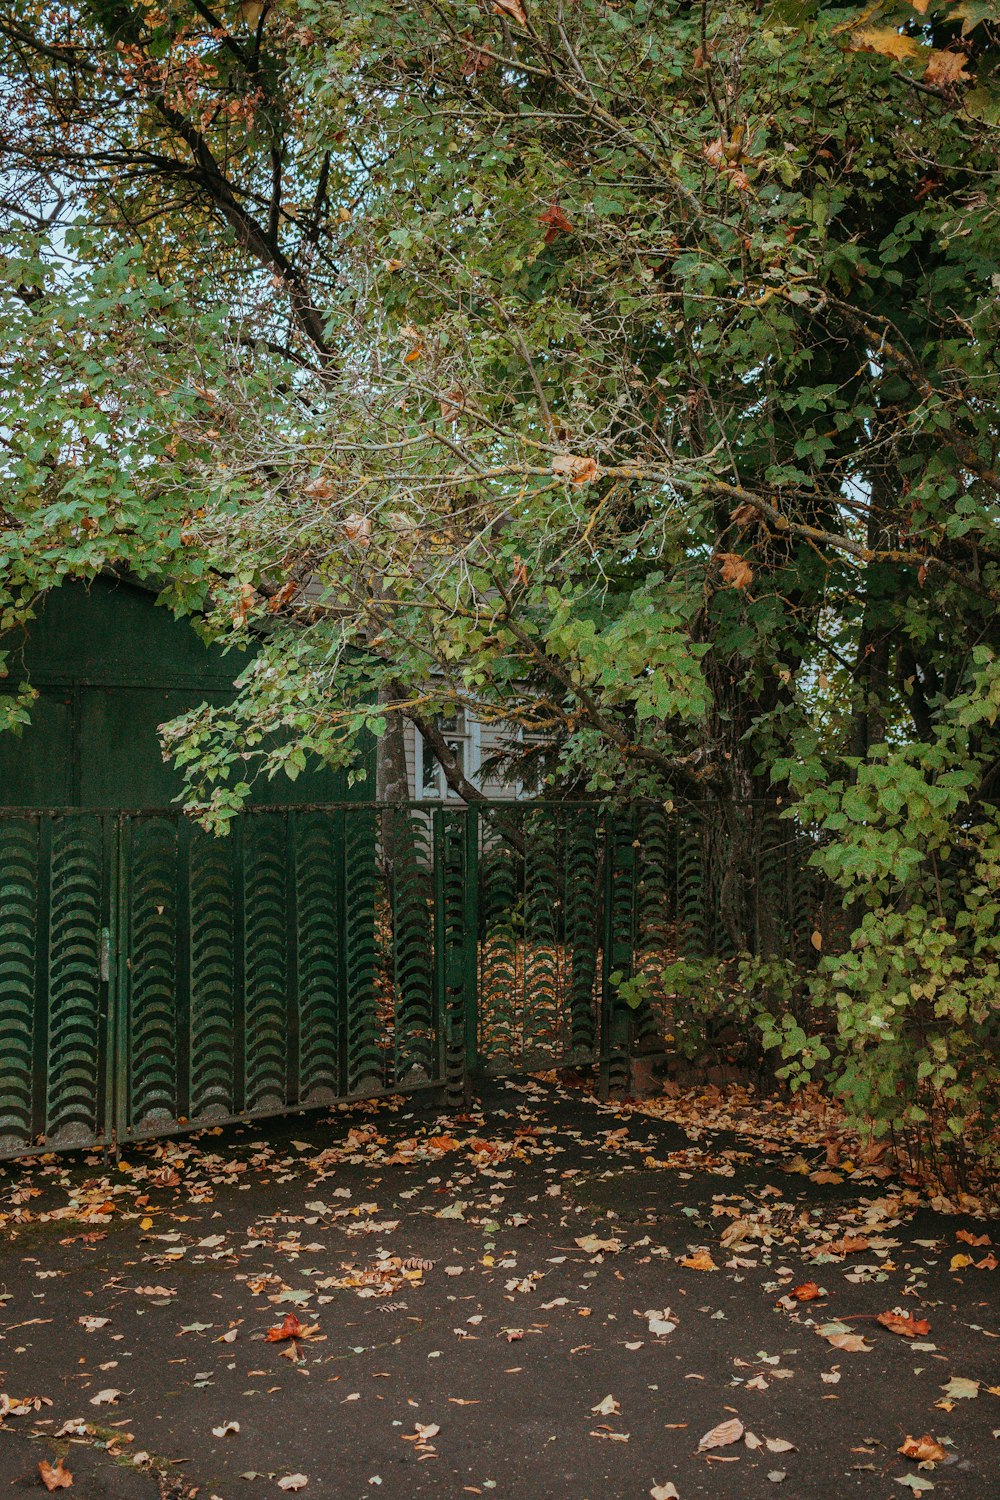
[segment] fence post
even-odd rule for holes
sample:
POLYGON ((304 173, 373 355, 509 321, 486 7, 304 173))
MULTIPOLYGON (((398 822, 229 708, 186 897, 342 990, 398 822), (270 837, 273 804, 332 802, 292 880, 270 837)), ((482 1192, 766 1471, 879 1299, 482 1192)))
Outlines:
POLYGON ((464 1097, 467 1104, 471 1091, 471 1081, 479 1067, 478 1048, 479 997, 478 971, 479 953, 479 814, 475 804, 465 808, 464 908, 463 921, 464 954, 463 959, 464 976, 463 987, 464 1022, 464 1097))
POLYGON ((628 1053, 631 1034, 631 1016, 629 1008, 619 995, 620 982, 631 977, 634 951, 635 883, 634 808, 623 812, 607 811, 605 819, 602 980, 602 1001, 599 1093, 603 1100, 612 1092, 624 1091, 628 1087, 629 1069, 628 1053))
POLYGON ((460 812, 436 807, 433 812, 433 874, 434 878, 436 1010, 441 1046, 446 1105, 454 1108, 464 1101, 467 1085, 467 1016, 466 983, 469 966, 469 945, 467 929, 467 850, 465 844, 467 829, 460 812))

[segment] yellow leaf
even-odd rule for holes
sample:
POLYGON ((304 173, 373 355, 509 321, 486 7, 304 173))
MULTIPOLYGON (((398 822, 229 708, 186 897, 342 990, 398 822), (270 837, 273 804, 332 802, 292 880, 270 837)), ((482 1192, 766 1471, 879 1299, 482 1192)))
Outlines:
POLYGON ((918 42, 912 38, 904 35, 892 27, 870 27, 854 32, 851 41, 851 50, 871 51, 903 61, 918 55, 922 50, 918 42))

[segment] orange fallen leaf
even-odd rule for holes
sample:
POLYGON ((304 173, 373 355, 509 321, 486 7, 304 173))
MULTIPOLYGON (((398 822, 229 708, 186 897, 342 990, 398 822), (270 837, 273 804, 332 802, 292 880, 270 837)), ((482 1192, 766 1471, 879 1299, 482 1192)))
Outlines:
POLYGON ((291 1339, 306 1338, 317 1331, 319 1325, 303 1325, 294 1313, 286 1314, 280 1325, 267 1330, 266 1337, 267 1342, 278 1342, 291 1339))
POLYGON ((63 1460, 59 1459, 57 1463, 53 1465, 45 1460, 40 1461, 38 1467, 41 1480, 47 1490, 51 1492, 59 1488, 72 1486, 74 1481, 71 1472, 63 1465, 63 1460))
POLYGON ((940 1462, 948 1457, 946 1449, 928 1433, 918 1438, 907 1435, 903 1443, 898 1449, 898 1453, 911 1460, 940 1462))
POLYGON ((991 1242, 989 1236, 985 1234, 977 1236, 973 1235, 969 1230, 961 1229, 956 1232, 956 1239, 973 1247, 980 1247, 989 1246, 991 1242))
POLYGON ((686 1268, 701 1271, 717 1271, 718 1267, 707 1249, 700 1249, 692 1255, 682 1258, 679 1263, 686 1268))
POLYGON ((917 1319, 908 1314, 900 1314, 887 1311, 877 1315, 876 1321, 891 1331, 904 1337, 910 1338, 927 1335, 931 1332, 931 1326, 927 1320, 917 1319))
POLYGON ((824 1253, 841 1256, 866 1251, 869 1247, 869 1241, 861 1236, 845 1236, 838 1240, 833 1241, 814 1247, 812 1253, 817 1254, 824 1253))
POLYGON ((788 1295, 797 1301, 803 1302, 821 1298, 824 1294, 815 1282, 810 1281, 792 1288, 788 1295))

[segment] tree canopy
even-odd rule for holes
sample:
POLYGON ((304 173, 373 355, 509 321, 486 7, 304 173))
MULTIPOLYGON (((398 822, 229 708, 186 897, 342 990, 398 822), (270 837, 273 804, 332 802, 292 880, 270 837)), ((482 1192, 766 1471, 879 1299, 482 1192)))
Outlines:
MULTIPOLYGON (((902 1072, 915 1110, 927 1079, 959 1132, 997 1041, 1000 744, 997 148, 1000 30, 991 4, 652 3, 648 0, 296 0, 210 5, 198 0, 13 0, 0 20, 4 100, 3 537, 0 602, 9 625, 60 577, 116 563, 162 581, 164 600, 227 641, 265 636, 232 709, 196 712, 169 733, 202 813, 225 821, 253 775, 298 770, 308 752, 347 762, 360 731, 410 716, 435 740, 434 717, 462 704, 524 732, 553 789, 733 799, 774 798, 823 830, 817 857, 843 890, 856 932, 849 952, 822 960, 815 997, 837 1016, 845 1083, 862 1107, 891 1112, 902 1072)), ((794 1067, 812 1024, 788 1012, 765 1031, 794 1067)))

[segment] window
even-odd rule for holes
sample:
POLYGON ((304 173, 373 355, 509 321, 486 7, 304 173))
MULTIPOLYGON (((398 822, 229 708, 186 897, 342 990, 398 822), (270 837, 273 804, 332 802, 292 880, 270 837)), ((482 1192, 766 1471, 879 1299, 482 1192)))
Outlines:
MULTIPOLYGON (((478 722, 460 708, 456 714, 445 717, 441 715, 435 717, 434 723, 444 736, 463 773, 473 782, 477 780, 480 762, 478 722)), ((416 774, 418 799, 435 800, 463 800, 448 785, 432 749, 418 732, 416 736, 416 774)))

